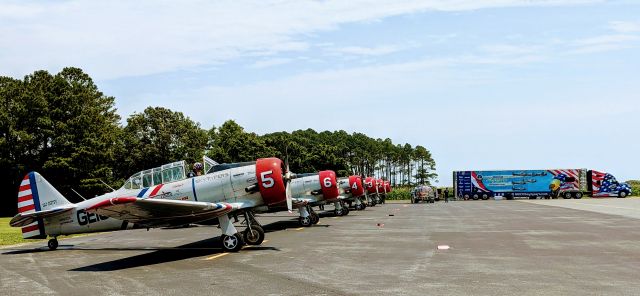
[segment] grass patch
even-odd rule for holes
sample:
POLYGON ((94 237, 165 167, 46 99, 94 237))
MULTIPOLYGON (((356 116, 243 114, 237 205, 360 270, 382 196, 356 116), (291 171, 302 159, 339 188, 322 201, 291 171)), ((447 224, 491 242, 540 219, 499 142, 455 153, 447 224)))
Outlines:
POLYGON ((26 240, 22 238, 21 228, 17 227, 12 227, 9 225, 10 217, 5 218, 0 218, 0 246, 12 245, 17 244, 30 242, 47 241, 42 239, 32 239, 26 240))

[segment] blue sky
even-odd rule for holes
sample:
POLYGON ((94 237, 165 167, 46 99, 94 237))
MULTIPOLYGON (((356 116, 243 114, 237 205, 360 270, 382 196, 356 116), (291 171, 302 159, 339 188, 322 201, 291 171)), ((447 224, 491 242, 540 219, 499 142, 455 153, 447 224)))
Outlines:
POLYGON ((482 169, 566 168, 583 167, 607 171, 622 179, 639 179, 640 121, 640 1, 543 0, 355 1, 49 1, 1 1, 0 11, 0 75, 20 77, 41 68, 55 73, 65 66, 78 66, 90 74, 103 92, 116 97, 116 105, 123 118, 152 104, 181 111, 207 128, 230 119, 257 133, 302 129, 359 131, 374 136, 427 147, 434 154, 441 184, 451 184, 451 170, 482 169))

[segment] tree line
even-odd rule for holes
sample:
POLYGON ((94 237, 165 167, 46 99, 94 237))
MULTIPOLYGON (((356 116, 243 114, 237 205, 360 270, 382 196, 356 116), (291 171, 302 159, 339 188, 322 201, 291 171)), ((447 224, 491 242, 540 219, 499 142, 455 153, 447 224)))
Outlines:
POLYGON ((328 169, 334 170, 340 177, 351 174, 374 175, 390 180, 394 185, 427 184, 437 177, 433 158, 425 147, 406 144, 395 144, 389 139, 374 139, 362 133, 348 133, 342 130, 318 132, 312 129, 272 133, 261 135, 249 132, 232 120, 228 120, 218 127, 204 128, 182 113, 161 107, 148 107, 140 113, 133 113, 123 125, 115 107, 114 97, 102 94, 89 75, 77 68, 66 68, 54 75, 46 71, 37 71, 20 79, 0 76, 0 200, 0 216, 15 215, 18 186, 24 175, 31 171, 37 171, 74 203, 83 200, 73 190, 88 198, 110 191, 108 185, 117 189, 132 173, 180 160, 195 163, 205 155, 221 163, 250 161, 263 157, 288 158, 293 172, 312 172, 328 169))

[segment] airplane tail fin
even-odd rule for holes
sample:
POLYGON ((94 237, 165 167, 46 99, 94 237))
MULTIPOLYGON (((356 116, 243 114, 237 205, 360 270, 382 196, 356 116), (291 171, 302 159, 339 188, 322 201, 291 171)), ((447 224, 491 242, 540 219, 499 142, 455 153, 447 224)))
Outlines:
MULTIPOLYGON (((66 205, 71 203, 45 179, 41 175, 36 172, 30 172, 25 176, 20 185, 18 195, 18 212, 21 214, 26 214, 43 211, 52 208, 66 205)), ((46 234, 43 219, 39 218, 34 222, 22 227, 23 238, 30 239, 46 238, 46 234)))

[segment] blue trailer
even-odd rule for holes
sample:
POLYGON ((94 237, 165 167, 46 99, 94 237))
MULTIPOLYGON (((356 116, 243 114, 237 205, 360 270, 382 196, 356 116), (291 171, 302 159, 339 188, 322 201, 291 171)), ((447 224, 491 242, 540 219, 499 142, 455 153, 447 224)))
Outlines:
POLYGON ((501 197, 506 199, 523 198, 533 199, 538 198, 581 198, 585 195, 596 197, 625 197, 631 194, 631 187, 625 183, 619 183, 611 174, 585 169, 549 169, 545 170, 500 170, 478 171, 453 171, 454 189, 454 194, 457 198, 474 200, 501 197))

